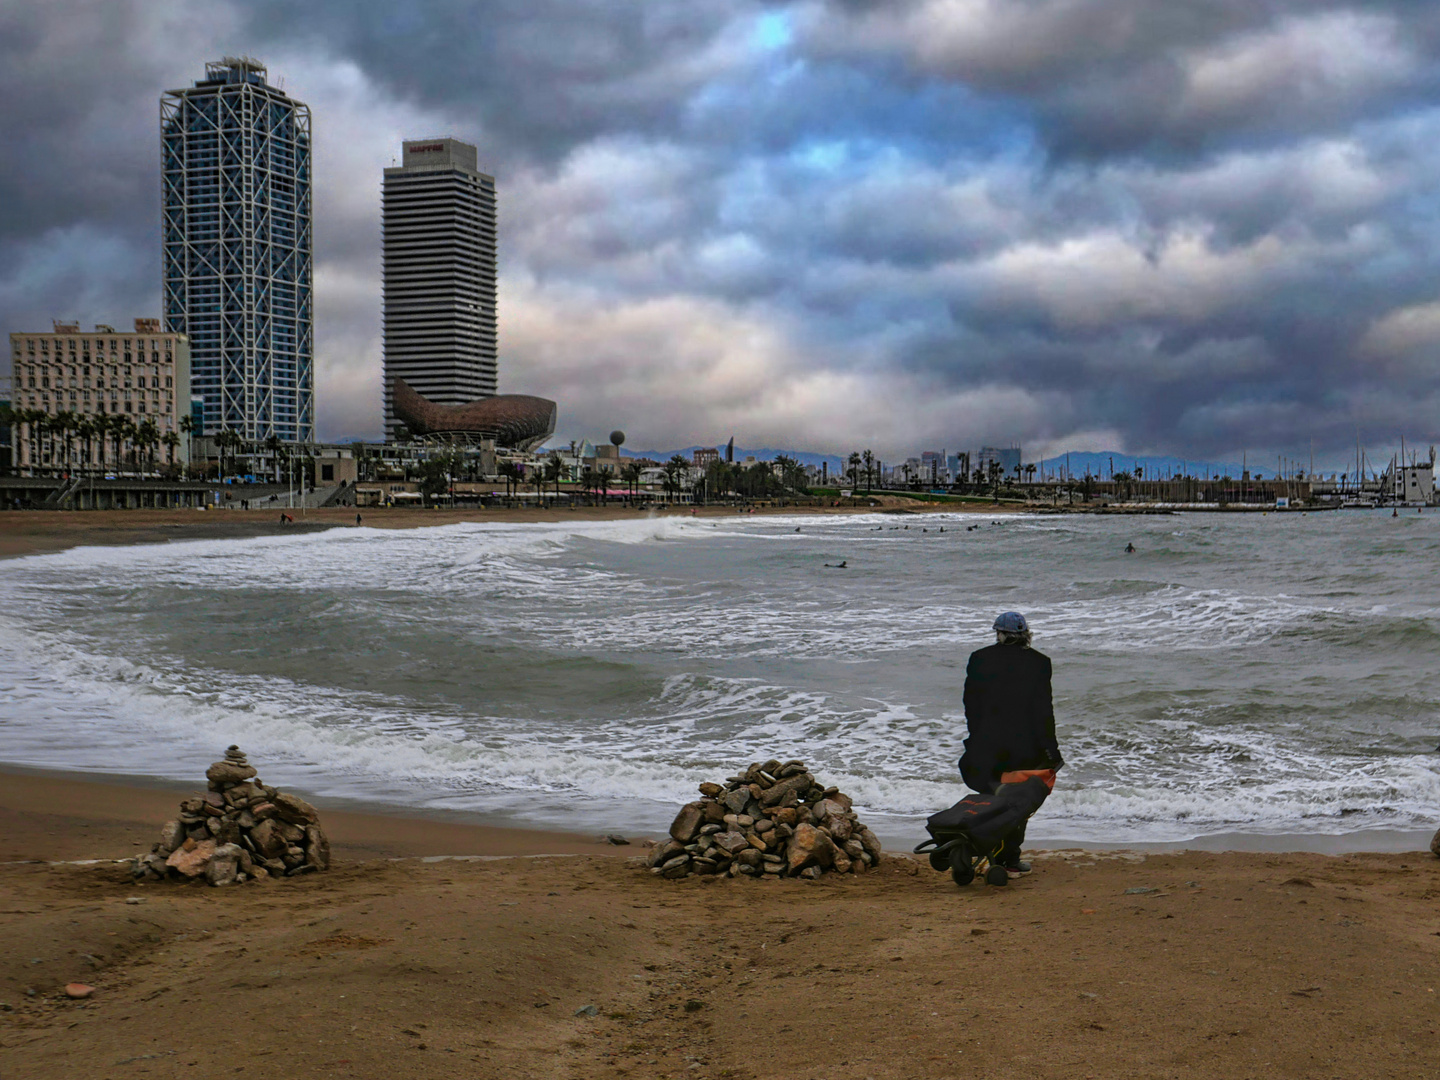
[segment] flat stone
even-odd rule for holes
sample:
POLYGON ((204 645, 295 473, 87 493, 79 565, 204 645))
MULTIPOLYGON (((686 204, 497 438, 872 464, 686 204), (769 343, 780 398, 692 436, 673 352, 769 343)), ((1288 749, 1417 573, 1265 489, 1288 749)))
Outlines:
POLYGON ((704 796, 715 797, 721 795, 725 790, 721 785, 711 782, 704 782, 699 785, 699 793, 704 796))
POLYGON ((196 843, 187 840, 186 844, 171 854, 166 861, 166 866, 187 877, 194 878, 205 872, 205 868, 215 852, 217 845, 212 839, 196 843))
POLYGON ((755 824, 755 818, 747 814, 741 814, 737 816, 735 824, 744 829, 749 828, 755 824))
POLYGON ((206 771, 207 780, 214 784, 237 784, 250 779, 257 775, 257 771, 249 765, 236 765, 226 761, 213 763, 206 771))
POLYGON ((276 814, 285 821, 296 826, 304 826, 319 823, 319 815, 315 807, 297 796, 278 792, 271 800, 276 809, 276 814))
POLYGON ((734 814, 739 814, 750 800, 751 795, 747 787, 740 787, 725 794, 723 801, 724 805, 734 814))
POLYGON ((76 982, 66 984, 64 989, 67 997, 73 999, 87 999, 93 996, 95 991, 94 988, 85 984, 76 982))
POLYGON ((742 832, 730 831, 715 835, 715 845, 728 853, 733 854, 749 847, 749 841, 742 832))
POLYGON ((735 855, 735 861, 745 866, 754 867, 760 867, 763 863, 763 855, 759 850, 752 848, 748 848, 735 855))
POLYGON ((277 809, 274 804, 268 801, 268 797, 259 803, 253 803, 249 808, 251 815, 258 821, 262 821, 273 817, 277 814, 277 809))
POLYGON ((721 831, 725 831, 723 825, 714 823, 709 823, 701 827, 701 835, 712 835, 721 831))
POLYGON ((755 821, 754 826, 756 832, 763 835, 772 831, 775 827, 775 823, 768 819, 762 818, 755 821))
POLYGON ((781 804, 787 794, 797 794, 809 788, 813 781, 809 774, 803 772, 780 780, 764 791, 760 801, 763 805, 772 806, 781 804))

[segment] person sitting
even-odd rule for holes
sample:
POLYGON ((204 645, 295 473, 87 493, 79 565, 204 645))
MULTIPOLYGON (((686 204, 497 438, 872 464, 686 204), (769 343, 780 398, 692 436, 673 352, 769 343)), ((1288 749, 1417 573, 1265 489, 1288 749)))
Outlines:
MULTIPOLYGON (((963 702, 969 731, 958 766, 965 784, 981 794, 993 794, 1002 783, 1022 781, 1028 775, 1049 772, 1049 779, 1064 764, 1056 738, 1052 691, 1052 666, 1049 658, 1031 647, 1032 633, 1023 614, 1005 611, 995 621, 996 643, 971 654, 967 666, 963 702)), ((1031 866, 1020 859, 1025 830, 1024 822, 1008 836, 993 860, 1015 876, 1029 871, 1031 866)))

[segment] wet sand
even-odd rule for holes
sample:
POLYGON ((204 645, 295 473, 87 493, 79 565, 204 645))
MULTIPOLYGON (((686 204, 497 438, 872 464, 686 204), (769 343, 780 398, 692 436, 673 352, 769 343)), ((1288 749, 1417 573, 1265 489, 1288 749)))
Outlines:
MULTIPOLYGON (((602 847, 592 838, 340 812, 319 806, 337 849, 331 873, 221 889, 171 883, 135 885, 117 864, 6 863, 0 878, 0 1063, 9 1078, 206 1076, 257 1071, 273 1076, 504 1077, 958 1078, 975 1076, 1253 1078, 1433 1077, 1440 990, 1440 862, 1427 853, 1331 856, 1321 854, 1060 852, 1035 857, 1035 872, 1003 888, 958 887, 923 863, 896 856, 870 874, 808 881, 659 880, 628 858, 637 848, 602 847), (521 855, 552 851, 555 857, 422 861, 444 847, 450 855, 521 855), (68 1001, 60 988, 74 980, 96 988, 91 1001, 68 1001)), ((176 803, 177 791, 13 772, 0 777, 0 823, 5 859, 120 858, 141 850, 176 803)))

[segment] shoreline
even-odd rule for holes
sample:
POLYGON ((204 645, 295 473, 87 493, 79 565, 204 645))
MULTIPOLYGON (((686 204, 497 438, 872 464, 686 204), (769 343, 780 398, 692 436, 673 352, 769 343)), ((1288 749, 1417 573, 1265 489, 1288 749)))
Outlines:
MULTIPOLYGON (((173 541, 219 540, 317 533, 339 528, 355 528, 356 508, 333 508, 294 511, 294 524, 280 524, 276 510, 232 510, 154 509, 74 511, 42 510, 0 511, 0 559, 54 553, 78 547, 158 544, 173 541)), ((700 506, 693 515, 690 507, 638 509, 608 506, 567 509, 545 508, 475 509, 359 508, 363 529, 405 530, 463 523, 538 523, 626 521, 647 517, 728 518, 740 516, 734 508, 700 506)), ((1028 508, 1011 505, 931 504, 877 496, 878 506, 800 506, 755 508, 753 516, 831 516, 889 512, 1006 515, 1027 512, 1028 508)))
MULTIPOLYGON (((302 788, 286 788, 314 803, 340 826, 331 833, 337 851, 350 857, 404 857, 576 854, 634 855, 645 851, 644 841, 662 839, 645 831, 624 834, 630 846, 607 845, 600 836, 531 822, 517 823, 507 815, 413 806, 351 798, 315 797, 302 788)), ((26 851, 42 852, 45 831, 71 832, 81 818, 97 818, 86 830, 132 846, 114 857, 146 851, 162 823, 174 816, 179 800, 203 788, 203 782, 189 783, 162 778, 31 766, 0 761, 0 776, 11 781, 0 786, 0 862, 16 860, 5 852, 23 841, 26 851), (81 799, 99 809, 82 815, 67 812, 81 799), (43 830, 25 822, 26 815, 55 822, 43 830), (133 847, 146 821, 152 822, 142 848, 133 847)), ((1039 835, 1027 842, 1026 852, 1134 853, 1139 855, 1244 853, 1257 855, 1302 854, 1326 856, 1428 854, 1430 830, 1375 829, 1339 834, 1221 832, 1177 841, 1120 840, 1109 842, 1046 835, 1042 820, 1030 829, 1039 835)), ((925 834, 901 838, 887 829, 878 833, 891 852, 904 855, 925 834)), ((49 860, 39 853, 18 858, 49 860)))

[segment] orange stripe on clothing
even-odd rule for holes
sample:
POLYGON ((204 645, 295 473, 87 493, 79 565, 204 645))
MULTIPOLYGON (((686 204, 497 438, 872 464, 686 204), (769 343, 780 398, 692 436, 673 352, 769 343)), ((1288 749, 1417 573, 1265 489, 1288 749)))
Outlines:
POLYGON ((1024 770, 1007 772, 1003 773, 1000 779, 1001 784, 1020 783, 1035 777, 1041 778, 1052 791, 1056 778, 1056 769, 1044 769, 1042 770, 1024 770))

